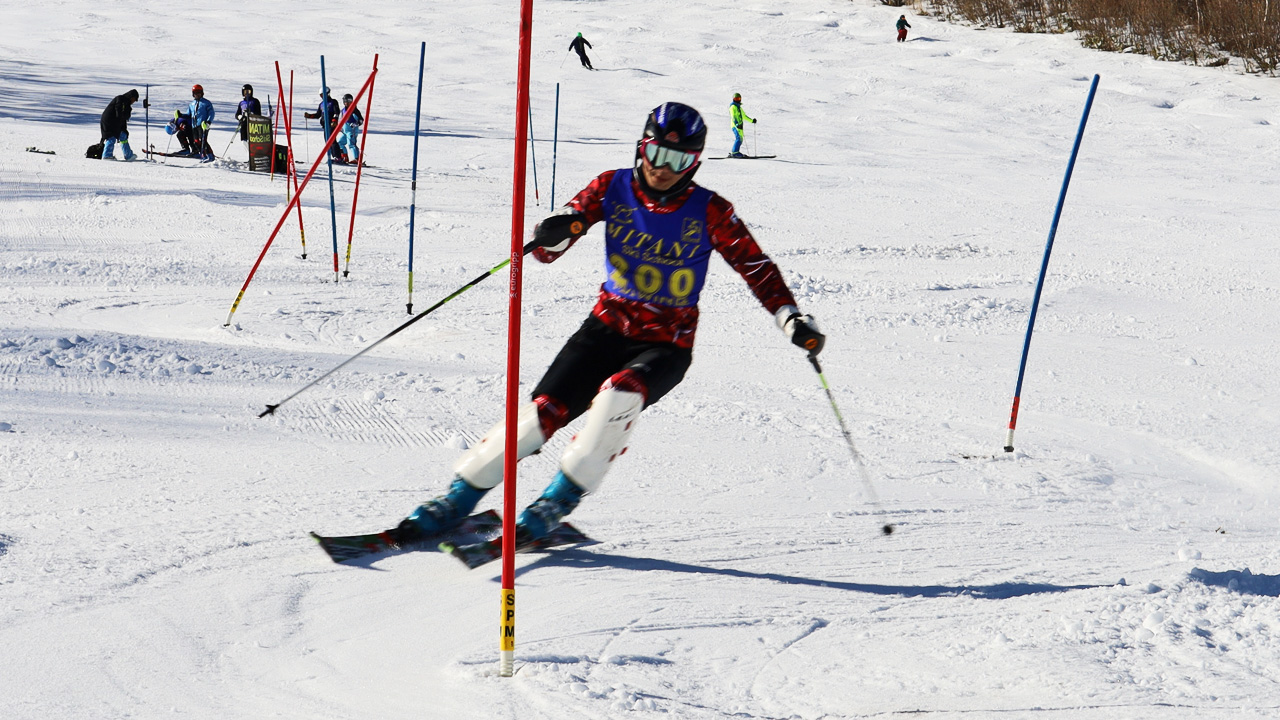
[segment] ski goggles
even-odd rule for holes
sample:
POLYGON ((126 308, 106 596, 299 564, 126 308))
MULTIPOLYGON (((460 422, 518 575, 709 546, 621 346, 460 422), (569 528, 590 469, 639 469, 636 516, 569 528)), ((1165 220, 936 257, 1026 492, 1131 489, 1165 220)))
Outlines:
POLYGON ((653 168, 669 167, 673 171, 679 173, 685 172, 698 162, 701 152, 689 152, 661 146, 652 138, 646 138, 640 143, 644 156, 653 168))

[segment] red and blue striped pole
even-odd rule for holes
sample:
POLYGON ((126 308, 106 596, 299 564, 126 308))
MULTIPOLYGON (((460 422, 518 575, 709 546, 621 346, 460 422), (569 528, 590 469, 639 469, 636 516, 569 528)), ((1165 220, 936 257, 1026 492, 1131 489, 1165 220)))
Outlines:
POLYGON ((1022 388, 1030 345, 1039 303, 1058 225, 1075 163, 1091 108, 1099 81, 1099 77, 1096 73, 1093 78, 1084 110, 1080 122, 1055 210, 1042 261, 1023 346, 1019 371, 1004 450, 1011 453, 1014 449, 1013 440, 1016 426, 1022 388))

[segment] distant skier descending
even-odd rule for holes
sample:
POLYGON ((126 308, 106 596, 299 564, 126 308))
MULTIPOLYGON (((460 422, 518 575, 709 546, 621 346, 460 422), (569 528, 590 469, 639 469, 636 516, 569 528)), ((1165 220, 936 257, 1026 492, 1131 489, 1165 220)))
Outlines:
POLYGON ((735 92, 731 106, 731 116, 735 140, 731 151, 728 157, 735 158, 741 158, 746 156, 740 151, 744 140, 744 121, 749 121, 754 124, 757 120, 747 115, 741 106, 742 98, 741 94, 735 92))
MULTIPOLYGON (((690 365, 699 315, 698 302, 712 254, 718 252, 741 277, 791 341, 816 356, 826 340, 809 315, 802 315, 777 266, 764 254, 727 199, 692 182, 705 147, 706 125, 697 110, 679 103, 664 103, 649 114, 631 166, 602 173, 564 207, 535 226, 532 243, 534 257, 545 264, 557 260, 595 224, 604 221, 605 280, 592 313, 560 351, 533 390, 531 401, 519 410, 515 444, 521 459, 539 450, 554 433, 582 414, 586 423, 568 443, 555 476, 543 492, 518 518, 515 542, 526 548, 552 533, 587 493, 597 491, 613 462, 624 454, 641 412, 679 385, 690 365)), ((506 423, 500 422, 456 461, 449 492, 421 505, 401 524, 400 531, 416 537, 437 535, 468 517, 482 496, 503 480, 506 423)))
POLYGON ((912 27, 906 20, 905 15, 901 15, 896 24, 897 31, 897 42, 904 42, 907 37, 907 30, 912 27))
POLYGON ((591 62, 585 50, 585 47, 592 47, 591 43, 584 38, 580 31, 570 45, 570 49, 576 51, 583 67, 590 70, 594 70, 591 62))

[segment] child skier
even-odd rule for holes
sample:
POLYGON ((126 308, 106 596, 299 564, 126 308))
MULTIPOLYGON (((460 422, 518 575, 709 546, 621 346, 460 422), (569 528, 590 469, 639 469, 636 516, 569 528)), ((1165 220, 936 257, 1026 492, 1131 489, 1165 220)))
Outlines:
POLYGON ((744 140, 744 120, 749 121, 754 124, 758 121, 745 114, 741 106, 742 97, 739 93, 735 93, 731 105, 731 116, 733 123, 733 129, 735 140, 731 151, 728 157, 737 158, 742 158, 746 156, 740 150, 744 140))
MULTIPOLYGON (((359 133, 364 121, 359 109, 355 108, 351 113, 347 121, 343 126, 337 141, 345 155, 345 161, 351 164, 358 164, 360 157, 358 142, 359 133)), ((343 110, 344 114, 355 100, 350 93, 342 95, 343 110)))
POLYGON ((208 135, 215 113, 212 103, 204 97, 202 85, 196 84, 192 88, 192 95, 193 99, 188 108, 192 127, 191 153, 200 155, 201 162, 212 162, 215 158, 208 141, 208 135))
POLYGON ((261 115, 261 103, 253 94, 253 87, 249 84, 245 84, 242 88, 242 99, 239 104, 235 116, 238 122, 242 141, 248 141, 248 114, 261 115))
POLYGON ((114 146, 116 142, 120 142, 124 161, 133 161, 137 156, 129 146, 127 124, 132 112, 132 104, 138 101, 140 96, 136 89, 131 89, 125 93, 113 98, 103 112, 100 119, 101 138, 103 143, 102 158, 114 160, 114 146))
MULTIPOLYGON (((518 517, 516 541, 520 545, 549 534, 586 494, 597 491, 613 461, 624 452, 642 410, 658 401, 681 382, 690 364, 699 315, 698 302, 712 252, 719 253, 742 278, 791 341, 816 356, 826 340, 809 315, 802 315, 777 266, 765 255, 728 201, 692 182, 705 146, 706 124, 695 109, 679 103, 665 103, 650 112, 631 167, 604 172, 557 212, 533 229, 534 257, 545 264, 557 260, 597 222, 605 221, 604 242, 607 275, 592 313, 560 351, 518 414, 516 447, 521 459, 539 450, 551 435, 585 412, 586 423, 564 450, 559 470, 545 491, 518 517)), ((399 542, 409 542, 447 531, 474 510, 478 500, 504 478, 505 424, 500 422, 454 463, 455 478, 446 494, 424 503, 389 534, 399 542)))
POLYGON ((167 124, 165 129, 166 133, 177 137, 182 148, 175 154, 180 155, 190 155, 192 152, 192 145, 193 137, 191 129, 191 120, 190 116, 175 110, 174 116, 167 124))
POLYGON ((897 32, 898 30, 897 39, 898 42, 905 42, 907 35, 907 29, 911 27, 907 21, 905 15, 901 15, 896 24, 897 32))

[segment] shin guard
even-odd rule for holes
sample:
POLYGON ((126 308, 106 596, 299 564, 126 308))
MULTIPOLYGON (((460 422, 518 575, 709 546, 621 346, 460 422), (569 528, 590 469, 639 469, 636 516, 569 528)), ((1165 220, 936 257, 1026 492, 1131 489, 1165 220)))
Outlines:
MULTIPOLYGON (((454 473, 476 488, 486 490, 493 488, 502 482, 504 470, 505 432, 505 422, 498 422, 480 441, 465 452, 453 466, 454 473)), ((545 441, 539 418, 537 403, 529 402, 519 409, 517 424, 517 459, 524 458, 540 449, 545 441)))
POLYGON ((584 491, 590 493, 598 489, 613 460, 625 452, 630 435, 644 406, 644 394, 610 386, 596 395, 588 411, 585 425, 568 445, 562 458, 561 468, 565 475, 584 491))

